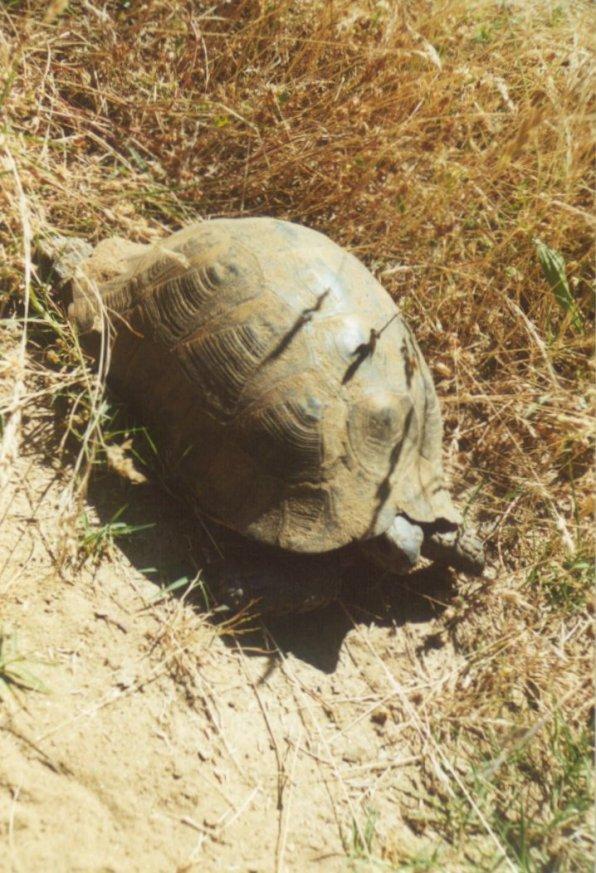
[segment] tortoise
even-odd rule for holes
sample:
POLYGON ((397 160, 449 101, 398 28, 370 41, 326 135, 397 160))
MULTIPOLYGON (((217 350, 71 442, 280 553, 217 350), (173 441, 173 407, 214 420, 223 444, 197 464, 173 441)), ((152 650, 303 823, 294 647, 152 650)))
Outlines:
MULTIPOLYGON (((287 570, 293 557, 342 555, 356 546, 389 572, 405 574, 424 557, 472 575, 482 573, 484 551, 472 531, 466 529, 446 487, 442 462, 442 418, 431 375, 414 336, 389 294, 358 259, 317 231, 286 221, 262 217, 200 221, 149 247, 112 238, 93 249, 79 245, 70 315, 81 334, 100 330, 106 315, 111 327, 109 379, 156 430, 167 470, 191 494, 200 511, 243 537, 261 544, 267 554, 286 555, 275 593, 278 603, 286 599, 292 607, 317 604, 332 596, 328 560, 310 559, 306 566, 312 584, 301 587, 287 570), (320 568, 325 568, 314 598, 320 568)), ((248 597, 258 571, 231 574, 236 592, 248 597)), ((62 253, 73 251, 72 239, 62 253)))

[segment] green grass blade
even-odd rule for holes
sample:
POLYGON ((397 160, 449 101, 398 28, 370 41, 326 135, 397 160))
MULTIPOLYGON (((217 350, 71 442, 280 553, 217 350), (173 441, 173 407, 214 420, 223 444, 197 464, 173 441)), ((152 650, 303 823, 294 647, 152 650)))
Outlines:
POLYGON ((572 325, 577 331, 583 327, 583 319, 570 287, 566 272, 565 260, 560 253, 539 240, 535 241, 537 254, 545 277, 558 304, 569 317, 572 325))

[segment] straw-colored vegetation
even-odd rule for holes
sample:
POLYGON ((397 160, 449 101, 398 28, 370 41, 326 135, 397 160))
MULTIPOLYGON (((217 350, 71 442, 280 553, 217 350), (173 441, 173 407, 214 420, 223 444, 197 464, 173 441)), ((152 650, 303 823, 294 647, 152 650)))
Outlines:
MULTIPOLYGON (((458 583, 458 592, 439 621, 435 644, 448 642, 460 659, 452 677, 426 700, 420 691, 387 706, 388 718, 405 719, 416 759, 410 790, 393 798, 411 832, 430 839, 428 852, 410 857, 398 835, 375 839, 374 812, 363 816, 346 856, 386 870, 588 870, 590 866, 590 617, 592 487, 589 402, 591 345, 592 145, 589 123, 592 65, 589 3, 360 0, 202 3, 197 0, 4 0, 0 10, 0 288, 5 346, 11 350, 1 367, 15 378, 3 412, 2 476, 14 465, 25 424, 38 419, 53 435, 43 441, 72 495, 63 512, 88 522, 77 502, 91 462, 102 464, 113 434, 95 375, 86 365, 64 316, 60 294, 39 280, 32 253, 36 239, 56 231, 96 240, 115 233, 143 243, 196 217, 270 214, 319 228, 362 258, 398 301, 420 340, 443 400, 447 462, 456 492, 486 535, 493 579, 458 583), (79 438, 74 455, 65 452, 67 431, 79 438)), ((110 531, 93 534, 87 526, 53 546, 61 567, 126 528, 116 517, 110 531)), ((0 659, 0 680, 28 688, 0 659)))

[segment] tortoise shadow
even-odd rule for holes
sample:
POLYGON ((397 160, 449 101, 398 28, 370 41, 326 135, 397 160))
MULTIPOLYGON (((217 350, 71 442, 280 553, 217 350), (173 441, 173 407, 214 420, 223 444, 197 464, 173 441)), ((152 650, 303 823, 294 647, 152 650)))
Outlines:
MULTIPOLYGON (((435 567, 415 571, 406 577, 388 576, 384 579, 363 560, 357 563, 344 583, 340 600, 316 611, 267 619, 263 621, 263 626, 254 632, 252 639, 246 636, 243 641, 245 650, 261 641, 270 640, 274 647, 272 654, 292 655, 327 674, 336 670, 342 645, 347 634, 356 624, 391 628, 395 631, 405 624, 425 624, 440 615, 454 595, 453 576, 449 571, 439 572, 435 567)), ((427 645, 433 645, 430 638, 427 645)))
MULTIPOLYGON (((356 559, 344 577, 341 600, 315 611, 260 619, 256 616, 238 625, 233 632, 226 633, 226 615, 209 614, 204 592, 200 586, 189 594, 186 583, 196 578, 206 563, 226 553, 230 535, 217 526, 194 515, 188 504, 153 483, 134 485, 111 473, 103 473, 91 478, 87 499, 95 509, 103 526, 115 520, 132 528, 116 537, 115 544, 133 566, 159 589, 170 589, 175 596, 186 591, 185 600, 198 611, 208 614, 211 621, 221 626, 223 643, 235 648, 240 644, 247 656, 269 656, 273 662, 280 656, 290 654, 324 673, 335 672, 344 639, 355 623, 396 629, 405 624, 426 623, 439 616, 454 594, 453 573, 432 568, 418 570, 403 578, 392 576, 383 580, 380 573, 364 559, 356 559)), ((236 548, 244 542, 233 534, 236 548)))

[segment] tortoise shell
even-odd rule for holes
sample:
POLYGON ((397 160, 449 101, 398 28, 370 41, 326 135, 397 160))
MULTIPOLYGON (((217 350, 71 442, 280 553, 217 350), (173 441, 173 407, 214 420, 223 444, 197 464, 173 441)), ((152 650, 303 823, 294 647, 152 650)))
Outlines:
MULTIPOLYGON (((358 260, 322 234, 292 223, 267 218, 216 219, 195 224, 150 247, 134 247, 134 257, 119 259, 109 244, 103 248, 103 274, 116 277, 99 285, 114 331, 109 373, 114 382, 156 428, 170 472, 191 491, 203 512, 252 539, 297 552, 322 552, 383 533, 400 512, 415 522, 457 523, 460 519, 445 488, 441 460, 442 420, 432 379, 415 339, 387 292, 358 260)), ((72 311, 82 331, 92 327, 99 311, 92 295, 79 286, 72 311)))

